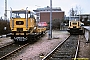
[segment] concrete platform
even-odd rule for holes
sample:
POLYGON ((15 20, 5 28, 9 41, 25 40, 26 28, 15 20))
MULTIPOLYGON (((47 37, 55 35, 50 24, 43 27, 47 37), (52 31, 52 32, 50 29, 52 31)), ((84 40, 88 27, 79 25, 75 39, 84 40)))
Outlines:
POLYGON ((90 26, 82 26, 83 31, 85 38, 87 41, 88 42, 90 42, 90 26))

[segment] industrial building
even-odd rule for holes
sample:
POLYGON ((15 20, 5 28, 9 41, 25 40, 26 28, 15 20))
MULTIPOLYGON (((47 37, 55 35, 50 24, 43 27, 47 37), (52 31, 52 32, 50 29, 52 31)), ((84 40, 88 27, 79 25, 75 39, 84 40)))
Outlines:
MULTIPOLYGON (((47 24, 50 20, 50 7, 48 6, 44 8, 38 8, 35 10, 33 10, 36 14, 37 17, 36 18, 37 22, 47 22, 47 24)), ((64 17, 65 12, 63 11, 62 11, 60 7, 52 7, 52 20, 57 19, 62 20, 64 17)))

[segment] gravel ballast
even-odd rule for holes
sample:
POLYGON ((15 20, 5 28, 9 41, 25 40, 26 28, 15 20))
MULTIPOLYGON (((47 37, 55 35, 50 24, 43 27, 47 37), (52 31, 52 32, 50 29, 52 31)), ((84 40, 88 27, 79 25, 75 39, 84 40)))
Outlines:
MULTIPOLYGON (((53 39, 52 40, 48 40, 48 34, 47 34, 39 40, 36 42, 27 46, 27 47, 20 51, 18 53, 11 57, 6 60, 21 60, 19 59, 26 60, 40 60, 44 57, 51 51, 61 42, 66 39, 69 35, 70 34, 66 31, 53 31, 52 35, 53 37, 53 39), (42 55, 44 56, 41 56, 42 55)), ((86 40, 84 36, 82 35, 80 35, 79 38, 80 42, 80 46, 79 51, 78 58, 89 58, 90 60, 90 42, 88 43, 86 43, 86 40)), ((0 38, 0 46, 7 44, 11 42, 12 42, 14 41, 9 38, 0 38)))
POLYGON ((90 60, 90 42, 87 43, 87 42, 84 36, 82 34, 80 37, 80 46, 79 51, 78 58, 89 58, 90 60))
POLYGON ((8 44, 15 41, 12 40, 8 37, 6 38, 0 38, 0 47, 8 44))
POLYGON ((38 41, 34 43, 29 45, 22 50, 18 52, 18 53, 11 57, 6 60, 21 60, 19 59, 26 60, 40 60, 44 57, 51 51, 61 42, 66 39, 69 35, 70 34, 66 31, 53 31, 52 34, 53 38, 50 40, 48 40, 48 34, 47 34, 43 37, 39 39, 41 40, 38 40, 38 41))

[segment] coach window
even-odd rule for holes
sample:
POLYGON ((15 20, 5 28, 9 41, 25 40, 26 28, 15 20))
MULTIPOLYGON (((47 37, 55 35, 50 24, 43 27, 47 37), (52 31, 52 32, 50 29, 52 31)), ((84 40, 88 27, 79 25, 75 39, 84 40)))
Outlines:
POLYGON ((12 18, 16 18, 16 13, 12 13, 12 18))
POLYGON ((32 12, 30 14, 30 18, 35 18, 32 12))
POLYGON ((20 18, 19 14, 20 13, 16 14, 16 18, 20 18))
POLYGON ((25 18, 25 13, 19 13, 19 15, 20 17, 18 18, 25 18))

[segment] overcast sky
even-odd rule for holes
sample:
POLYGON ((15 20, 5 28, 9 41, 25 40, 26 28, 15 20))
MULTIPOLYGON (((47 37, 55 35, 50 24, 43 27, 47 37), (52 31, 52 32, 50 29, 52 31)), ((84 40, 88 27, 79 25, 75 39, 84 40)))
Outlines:
MULTIPOLYGON (((81 6, 82 13, 86 13, 90 14, 90 9, 89 5, 90 7, 89 3, 90 5, 90 0, 52 0, 52 7, 61 7, 62 11, 65 11, 65 13, 68 17, 69 13, 69 10, 73 7, 74 9, 77 5, 80 9, 81 6)), ((48 6, 50 6, 50 0, 7 0, 7 9, 10 10, 10 7, 12 7, 12 9, 26 9, 27 6, 29 10, 30 9, 32 11, 38 8, 42 8, 48 6)), ((0 16, 4 16, 4 12, 5 6, 4 8, 5 4, 5 0, 0 0, 0 16)), ((9 11, 8 13, 9 16, 9 11)))

